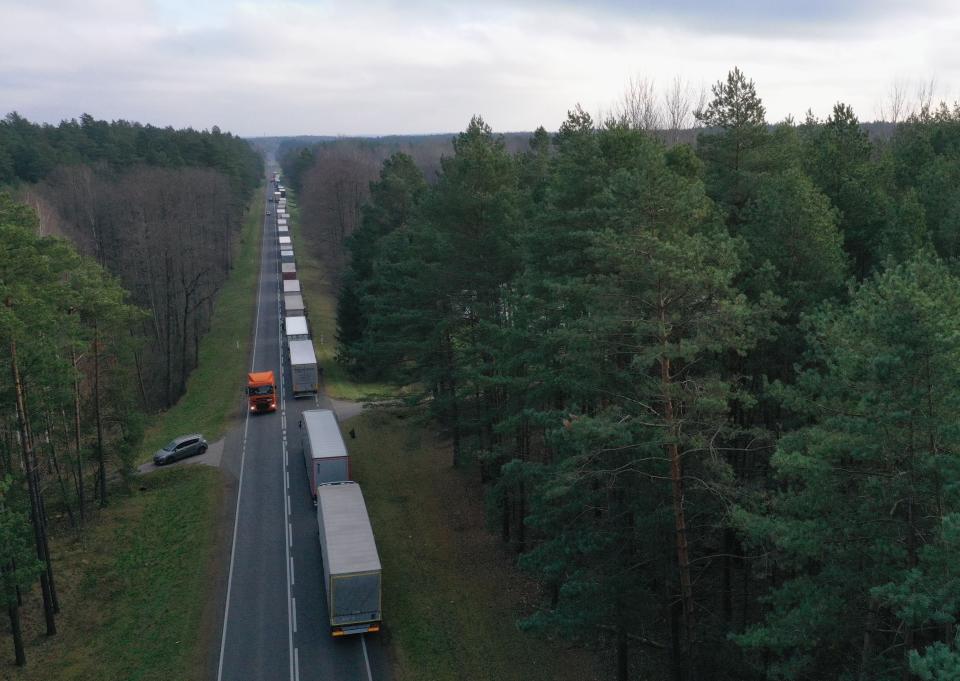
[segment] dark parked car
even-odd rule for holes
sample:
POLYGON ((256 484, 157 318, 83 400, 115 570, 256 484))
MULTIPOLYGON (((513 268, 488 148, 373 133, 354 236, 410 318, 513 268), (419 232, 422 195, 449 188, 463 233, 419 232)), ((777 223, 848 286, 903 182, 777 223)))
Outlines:
POLYGON ((159 466, 171 463, 184 458, 204 453, 208 449, 208 444, 201 434, 191 434, 178 437, 173 440, 160 450, 155 453, 153 459, 155 465, 159 466))

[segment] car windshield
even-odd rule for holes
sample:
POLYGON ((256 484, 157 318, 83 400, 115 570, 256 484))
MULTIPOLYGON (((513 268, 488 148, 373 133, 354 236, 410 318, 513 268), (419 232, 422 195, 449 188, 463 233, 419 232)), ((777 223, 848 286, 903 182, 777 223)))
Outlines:
POLYGON ((164 452, 165 451, 173 451, 179 443, 178 440, 173 440, 163 447, 164 452))
POLYGON ((273 386, 268 385, 266 386, 252 387, 248 389, 250 395, 269 395, 273 393, 273 386))

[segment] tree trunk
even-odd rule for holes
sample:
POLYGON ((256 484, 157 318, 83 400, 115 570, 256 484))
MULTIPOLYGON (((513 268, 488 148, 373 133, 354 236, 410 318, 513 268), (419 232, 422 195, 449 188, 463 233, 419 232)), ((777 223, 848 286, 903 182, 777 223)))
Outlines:
POLYGON ((74 439, 77 474, 77 485, 79 516, 81 527, 85 520, 85 487, 81 440, 81 424, 80 399, 79 372, 77 368, 77 361, 74 350, 70 352, 74 368, 74 439))
POLYGON ((526 549, 526 540, 524 519, 526 514, 526 489, 524 481, 520 480, 518 493, 519 497, 518 504, 517 543, 516 551, 520 554, 524 553, 526 549))
POLYGON ((48 524, 45 502, 41 490, 39 476, 39 472, 35 472, 38 503, 40 507, 42 542, 46 572, 50 591, 52 607, 55 614, 60 614, 60 609, 59 600, 54 577, 52 563, 50 556, 48 534, 47 530, 48 524))
POLYGON ((732 565, 733 561, 732 556, 734 549, 734 539, 733 532, 729 527, 725 527, 723 533, 723 541, 722 572, 721 579, 722 583, 721 590, 721 605, 722 621, 726 630, 729 630, 732 617, 733 606, 732 589, 732 565))
MULTIPOLYGON (((31 518, 38 560, 49 562, 42 522, 32 449, 27 427, 25 401, 18 367, 15 341, 11 340, 10 344, 12 373, 15 390, 16 408, 21 439, 21 447, 25 474, 28 484, 28 489, 31 507, 31 518)), ((56 635, 55 609, 49 573, 46 569, 40 575, 40 579, 47 635, 56 635)))
MULTIPOLYGON (((526 504, 526 489, 525 480, 521 478, 518 491, 519 495, 518 523, 517 532, 518 536, 517 547, 517 552, 521 554, 525 552, 527 543, 525 528, 526 504)), ((521 436, 521 444, 519 453, 521 461, 528 461, 529 441, 528 426, 525 418, 521 420, 520 428, 521 436)))
POLYGON ((662 397, 664 401, 664 414, 670 439, 666 447, 670 462, 670 469, 675 525, 675 540, 677 556, 681 602, 683 613, 683 621, 688 653, 692 650, 694 623, 693 603, 684 501, 684 493, 682 475, 682 465, 679 448, 676 439, 678 435, 670 387, 670 360, 665 356, 660 359, 661 373, 662 397))
POLYGON ((511 511, 510 494, 508 490, 505 490, 503 500, 502 523, 501 529, 502 537, 502 541, 505 543, 509 543, 511 534, 511 511))
POLYGON ((190 301, 194 291, 187 289, 184 294, 183 321, 181 340, 180 356, 181 368, 178 395, 182 395, 185 392, 187 380, 190 370, 188 364, 188 353, 189 341, 188 334, 190 310, 190 301))
POLYGON ((879 604, 875 599, 871 599, 867 616, 864 628, 861 651, 861 657, 859 677, 860 681, 870 681, 869 669, 873 654, 873 633, 876 628, 878 616, 879 604))
POLYGON ((673 681, 685 681, 683 648, 680 630, 680 622, 682 618, 680 600, 673 597, 668 586, 673 580, 666 580, 664 586, 668 601, 667 608, 671 640, 670 655, 673 681))
POLYGON ((675 412, 672 391, 671 363, 669 355, 669 338, 666 303, 661 295, 659 301, 658 312, 662 353, 659 359, 661 386, 661 398, 663 402, 663 419, 667 437, 666 452, 669 458, 672 495, 675 525, 675 540, 678 572, 688 668, 693 667, 690 659, 693 653, 694 623, 694 608, 685 512, 682 462, 679 444, 680 429, 675 412))
POLYGON ((138 385, 142 405, 145 412, 149 410, 150 406, 148 400, 143 377, 142 364, 142 359, 139 352, 134 348, 133 355, 137 375, 138 385))
POLYGON ((172 406, 172 326, 173 322, 172 303, 171 299, 172 291, 172 284, 170 270, 170 260, 168 255, 166 261, 165 276, 166 290, 165 341, 164 345, 165 355, 165 385, 164 402, 166 407, 172 406))
POLYGON ((744 554, 743 559, 742 588, 741 605, 741 631, 746 630, 748 625, 749 613, 749 606, 751 602, 751 588, 750 590, 752 568, 750 558, 744 554))
POLYGON ((11 601, 8 606, 8 611, 10 622, 15 655, 15 664, 19 667, 25 666, 26 662, 23 637, 20 618, 19 607, 15 601, 11 601))
POLYGON ((629 681, 629 644, 626 629, 622 623, 618 623, 616 632, 617 666, 617 677, 618 681, 629 681))
POLYGON ((453 453, 452 466, 459 467, 461 458, 461 438, 459 418, 459 408, 457 402, 457 386, 454 374, 454 364, 452 344, 449 334, 445 334, 443 355, 445 360, 444 377, 447 388, 447 394, 450 401, 448 407, 451 426, 453 453))
POLYGON ((49 454, 57 479, 63 502, 67 512, 71 528, 76 528, 76 521, 67 489, 59 465, 56 453, 56 449, 51 434, 52 426, 48 413, 47 418, 47 430, 46 435, 49 447, 49 454))
POLYGON ((94 328, 94 406, 96 426, 98 469, 98 481, 99 503, 101 509, 107 505, 107 489, 105 456, 103 444, 103 432, 100 391, 100 368, 99 335, 98 327, 95 321, 94 328))
POLYGON ((25 469, 32 478, 33 485, 32 489, 38 509, 40 540, 37 550, 42 550, 41 561, 45 567, 49 589, 51 603, 54 614, 59 614, 60 609, 50 557, 48 533, 48 520, 42 486, 38 461, 37 449, 31 423, 25 406, 27 401, 27 394, 21 383, 21 393, 24 406, 24 418, 26 438, 29 445, 29 455, 28 464, 25 469))

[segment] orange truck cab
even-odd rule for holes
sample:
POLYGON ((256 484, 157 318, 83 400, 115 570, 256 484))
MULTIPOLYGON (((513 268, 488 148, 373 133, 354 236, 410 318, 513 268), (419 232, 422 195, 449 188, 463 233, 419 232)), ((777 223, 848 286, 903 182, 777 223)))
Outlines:
POLYGON ((254 372, 248 374, 248 392, 249 410, 252 412, 265 411, 275 411, 277 406, 275 378, 272 371, 254 372))

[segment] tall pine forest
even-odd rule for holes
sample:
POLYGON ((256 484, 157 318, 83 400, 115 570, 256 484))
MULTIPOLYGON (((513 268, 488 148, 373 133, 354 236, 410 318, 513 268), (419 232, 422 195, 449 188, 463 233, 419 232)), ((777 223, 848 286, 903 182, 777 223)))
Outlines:
POLYGON ((81 538, 100 508, 110 505, 115 493, 131 486, 129 480, 149 416, 173 404, 183 392, 190 372, 196 367, 199 339, 207 332, 218 293, 231 271, 235 243, 254 191, 263 177, 262 160, 243 139, 219 131, 173 130, 120 121, 99 121, 88 115, 56 125, 34 124, 12 112, 0 122, 0 400, 4 407, 0 414, 0 592, 12 642, 12 662, 26 664, 22 610, 30 607, 29 620, 40 620, 46 636, 56 635, 61 608, 50 538, 55 532, 81 538), (41 616, 31 609, 42 602, 41 616))
MULTIPOLYGON (((450 464, 474 475, 486 494, 489 524, 541 588, 539 602, 515 623, 546 637, 612 650, 620 679, 866 681, 960 678, 960 373, 960 106, 925 107, 884 138, 870 138, 851 108, 839 102, 827 118, 770 124, 753 82, 737 69, 716 84, 697 118, 701 130, 694 145, 665 143, 663 136, 619 119, 596 120, 577 106, 553 135, 539 128, 517 153, 479 117, 473 118, 432 173, 403 150, 388 156, 371 182, 353 172, 356 219, 327 240, 344 248, 338 313, 339 359, 355 376, 406 385, 409 404, 427 415, 449 441, 450 464)), ((290 152, 285 161, 305 206, 316 199, 310 167, 331 156, 320 147, 290 152)))

